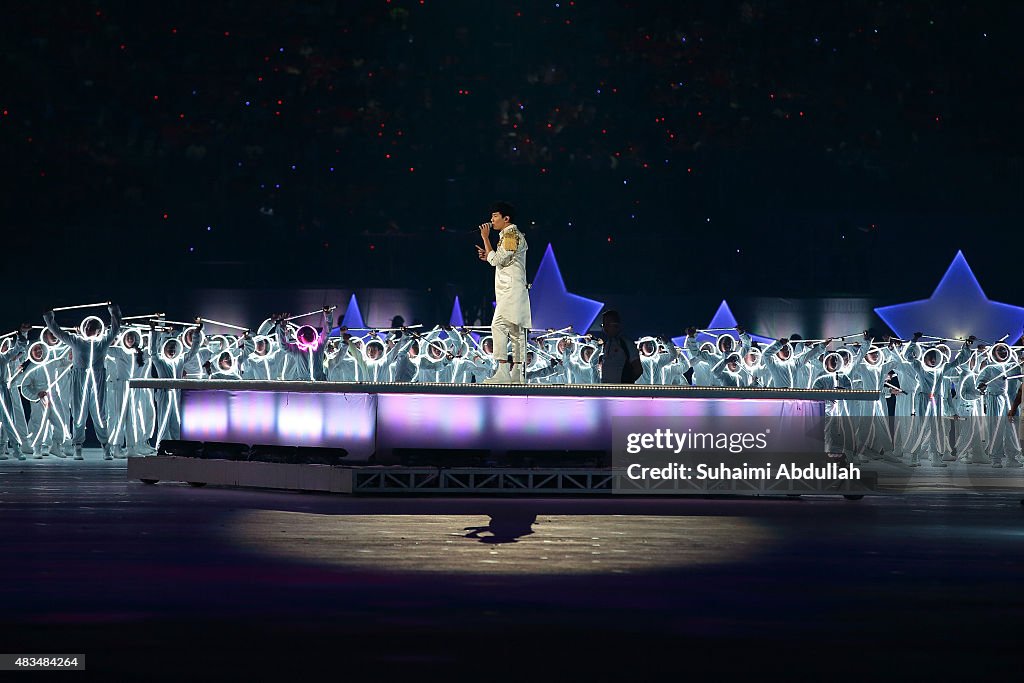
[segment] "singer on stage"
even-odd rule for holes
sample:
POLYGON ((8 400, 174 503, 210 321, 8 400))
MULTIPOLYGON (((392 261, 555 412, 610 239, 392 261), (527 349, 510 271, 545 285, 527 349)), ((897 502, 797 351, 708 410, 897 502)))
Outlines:
POLYGON ((479 258, 495 268, 495 293, 496 305, 492 321, 492 332, 496 371, 485 383, 525 383, 523 374, 525 337, 532 324, 530 304, 526 279, 526 254, 528 247, 525 238, 514 223, 514 206, 504 202, 497 202, 492 207, 491 222, 479 225, 483 246, 477 248, 479 258), (498 230, 497 249, 492 246, 490 236, 492 228, 498 230), (508 342, 512 342, 512 357, 511 370, 508 358, 508 342))

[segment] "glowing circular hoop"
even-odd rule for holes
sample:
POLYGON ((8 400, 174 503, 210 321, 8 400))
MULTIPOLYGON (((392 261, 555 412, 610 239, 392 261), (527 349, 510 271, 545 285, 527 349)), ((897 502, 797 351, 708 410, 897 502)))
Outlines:
POLYGON ((56 347, 61 345, 63 343, 47 328, 43 328, 40 332, 39 340, 51 347, 56 347), (52 339, 52 342, 47 340, 52 339))
POLYGON ((989 357, 992 362, 1001 364, 1007 362, 1012 355, 1012 351, 1007 344, 1001 342, 992 346, 989 350, 989 357))
POLYGON ((825 355, 823 359, 823 366, 827 373, 837 373, 843 366, 843 360, 841 355, 836 352, 832 352, 825 355))
POLYGON ((82 337, 86 339, 97 339, 103 336, 106 330, 106 326, 102 319, 96 316, 86 316, 79 325, 79 331, 82 337), (99 325, 99 332, 95 335, 91 336, 86 333, 86 330, 90 321, 96 321, 99 325))
POLYGON ((234 374, 236 373, 236 361, 234 356, 229 350, 225 350, 218 353, 215 372, 234 374), (221 366, 221 362, 226 358, 230 361, 228 369, 226 369, 221 366))
POLYGON ((363 344, 363 352, 366 359, 373 361, 378 360, 384 356, 385 350, 384 344, 378 339, 373 339, 363 344), (380 349, 380 355, 376 359, 370 356, 369 352, 371 347, 376 347, 380 349))
POLYGON ((657 345, 656 340, 652 337, 644 337, 639 341, 638 348, 641 355, 648 358, 654 356, 657 351, 657 345))
POLYGON ((884 361, 884 359, 881 348, 876 346, 871 346, 868 351, 865 357, 865 363, 872 367, 876 367, 882 365, 884 361), (872 356, 875 356, 875 360, 872 362, 872 356))
POLYGON ((184 342, 176 336, 171 338, 165 339, 160 348, 160 357, 166 360, 176 360, 184 354, 184 342), (169 344, 174 343, 177 348, 176 353, 170 356, 166 355, 166 350, 169 344))
POLYGON ((29 360, 34 364, 39 365, 45 364, 50 358, 50 354, 51 352, 50 347, 41 341, 36 341, 28 347, 27 355, 29 360), (43 358, 39 360, 35 360, 32 356, 32 351, 37 348, 43 349, 43 358))
POLYGON ((941 349, 934 347, 925 351, 922 357, 922 361, 927 367, 932 368, 938 367, 943 362, 944 356, 941 349))
POLYGON ((301 325, 295 332, 295 343, 302 351, 315 351, 318 346, 318 340, 319 336, 315 328, 309 325, 301 325))
POLYGON ((143 340, 143 336, 137 329, 131 328, 127 328, 121 332, 115 345, 119 346, 127 351, 128 351, 128 347, 125 346, 124 340, 130 333, 136 337, 136 346, 133 348, 142 348, 143 340))
POLYGON ((493 356, 493 337, 490 335, 485 335, 480 340, 479 347, 479 351, 485 356, 489 358, 493 356), (486 346, 489 341, 491 346, 491 351, 486 351, 486 346))

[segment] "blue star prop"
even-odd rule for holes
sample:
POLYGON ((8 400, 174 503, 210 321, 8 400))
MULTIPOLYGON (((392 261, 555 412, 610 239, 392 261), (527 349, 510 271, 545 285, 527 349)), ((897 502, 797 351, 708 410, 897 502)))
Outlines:
POLYGON ((354 292, 351 296, 342 321, 342 325, 350 329, 360 329, 366 327, 354 292))
POLYGON ((454 300, 449 322, 452 327, 461 327, 464 325, 464 321, 458 296, 456 296, 454 300))
POLYGON ((948 338, 964 338, 972 334, 983 340, 997 340, 1007 335, 1011 344, 1018 339, 1024 324, 1024 308, 989 300, 969 266, 962 252, 958 251, 949 267, 929 299, 897 304, 873 309, 879 316, 900 338, 909 339, 915 331, 948 338))
MULTIPOLYGON (((457 295, 454 300, 449 322, 452 327, 460 328, 464 325, 464 321, 459 298, 457 295)), ((479 342, 480 337, 476 332, 471 332, 470 335, 475 341, 479 342)), ((443 337, 447 337, 446 333, 442 333, 443 337)))
MULTIPOLYGON (((706 329, 716 329, 729 328, 729 330, 718 334, 725 334, 732 337, 735 341, 739 342, 739 335, 734 329, 738 323, 726 301, 723 299, 706 329)), ((717 343, 717 337, 706 333, 698 333, 697 338, 698 343, 706 342, 717 343)), ((751 341, 763 344, 769 344, 776 340, 750 333, 751 341)), ((672 338, 674 344, 681 347, 685 345, 686 335, 672 338)))
POLYGON ((560 329, 571 324, 574 331, 581 334, 585 334, 605 304, 574 294, 568 293, 558 266, 551 244, 548 244, 530 289, 531 308, 533 329, 560 329))

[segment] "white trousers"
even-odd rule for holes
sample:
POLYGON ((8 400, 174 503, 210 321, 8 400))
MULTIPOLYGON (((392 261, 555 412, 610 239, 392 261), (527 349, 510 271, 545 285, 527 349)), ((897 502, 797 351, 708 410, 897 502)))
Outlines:
POLYGON ((525 361, 524 346, 524 328, 507 320, 503 316, 497 315, 492 320, 493 357, 499 361, 507 361, 508 355, 508 347, 510 340, 512 344, 512 358, 514 363, 519 364, 525 361))

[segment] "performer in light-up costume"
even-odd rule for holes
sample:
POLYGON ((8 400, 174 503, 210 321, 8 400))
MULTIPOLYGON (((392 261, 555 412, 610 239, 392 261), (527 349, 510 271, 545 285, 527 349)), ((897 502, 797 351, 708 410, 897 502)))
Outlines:
POLYGON ((87 420, 91 418, 96 435, 103 447, 105 459, 113 459, 108 440, 108 426, 104 415, 106 371, 104 365, 107 352, 121 330, 120 311, 116 303, 108 306, 110 316, 110 327, 104 331, 102 320, 94 316, 87 317, 80 326, 80 333, 70 334, 56 325, 54 311, 48 311, 43 318, 47 329, 59 340, 70 347, 73 362, 71 372, 71 402, 73 426, 73 440, 76 459, 81 459, 81 448, 85 441, 87 420))
POLYGON ((27 351, 27 333, 31 326, 23 324, 13 339, 5 338, 0 346, 0 459, 7 459, 8 442, 13 446, 16 455, 20 460, 25 460, 26 450, 31 453, 31 446, 27 438, 27 428, 24 432, 18 428, 14 416, 13 406, 15 398, 20 403, 20 397, 10 389, 15 373, 20 373, 19 361, 24 357, 27 351))
POLYGON ((112 454, 117 458, 151 453, 152 449, 147 443, 154 430, 155 418, 151 389, 129 389, 129 380, 149 377, 152 364, 150 357, 144 350, 144 336, 138 328, 129 328, 122 334, 118 344, 112 346, 108 358, 108 418, 113 427, 111 431, 112 454))
MULTIPOLYGON (((183 378, 186 366, 198 356, 200 344, 195 342, 185 353, 181 339, 174 337, 169 337, 164 333, 154 335, 150 348, 149 359, 152 363, 158 377, 164 379, 178 379, 183 378)), ((178 390, 168 389, 157 391, 157 431, 156 444, 157 450, 162 439, 180 439, 180 411, 178 390)), ((195 329, 197 333, 201 333, 201 320, 195 329)))
POLYGON ((60 363, 50 357, 50 350, 45 343, 37 341, 29 347, 26 370, 20 375, 18 384, 21 394, 31 404, 31 414, 28 424, 30 441, 35 459, 42 459, 45 451, 52 456, 64 458, 64 454, 61 448, 64 441, 70 437, 69 427, 62 419, 52 402, 51 395, 62 373, 70 372, 71 366, 69 362, 60 363))
POLYGON ((289 361, 285 379, 303 381, 325 381, 327 377, 324 361, 327 350, 327 339, 331 329, 328 313, 329 309, 325 307, 322 312, 322 324, 319 331, 308 325, 304 325, 295 330, 295 343, 289 342, 286 333, 284 316, 278 317, 275 329, 279 352, 285 354, 289 361))

